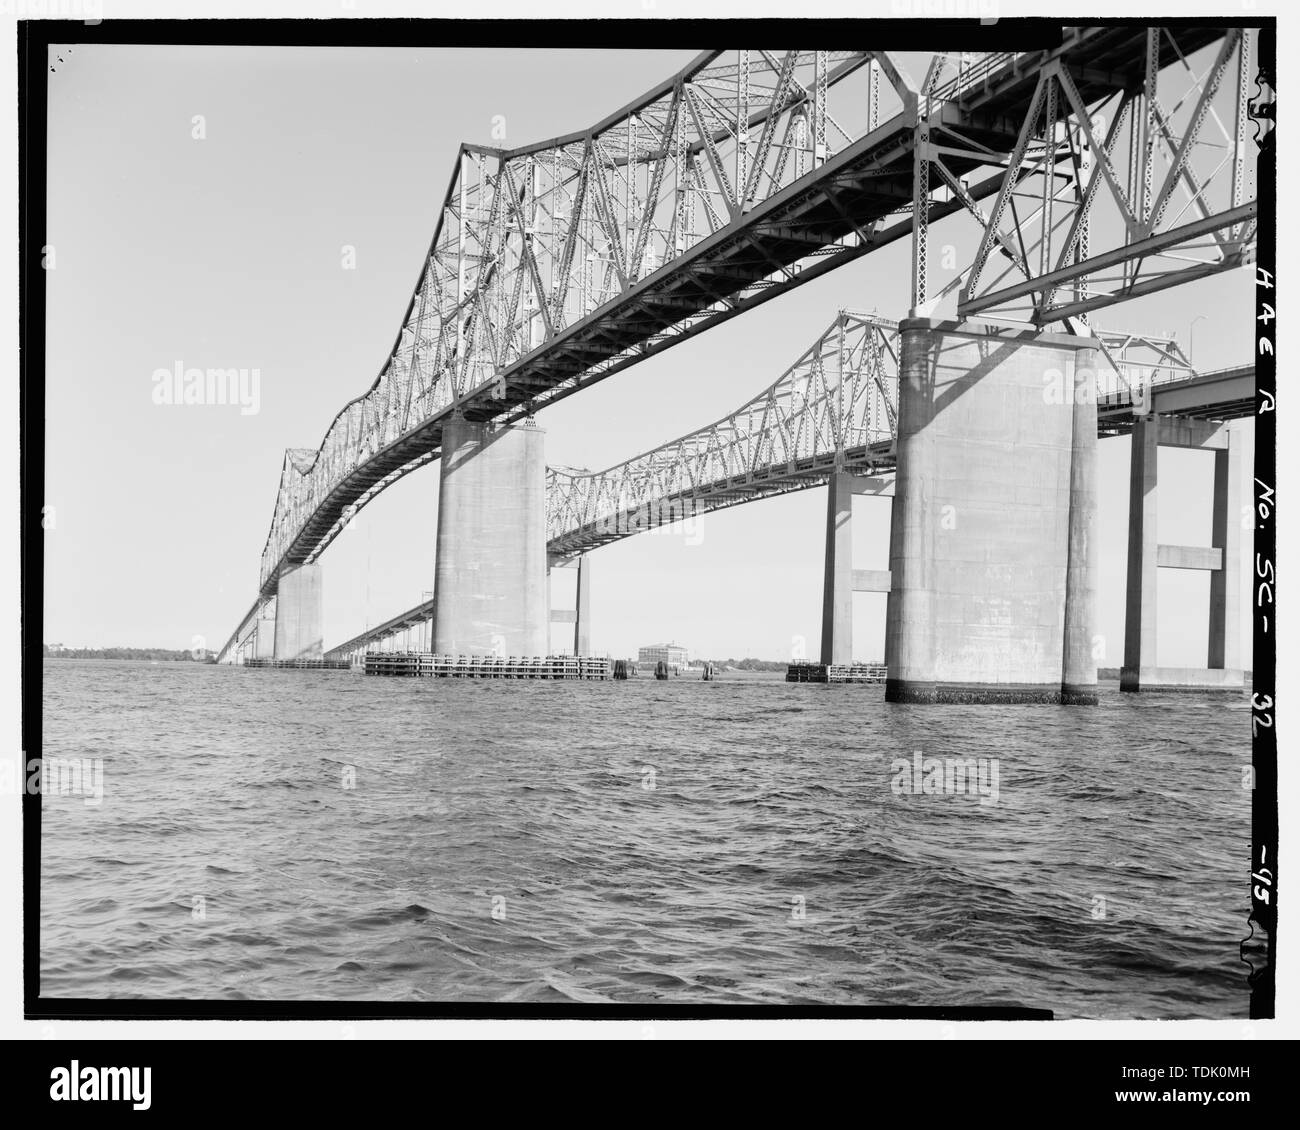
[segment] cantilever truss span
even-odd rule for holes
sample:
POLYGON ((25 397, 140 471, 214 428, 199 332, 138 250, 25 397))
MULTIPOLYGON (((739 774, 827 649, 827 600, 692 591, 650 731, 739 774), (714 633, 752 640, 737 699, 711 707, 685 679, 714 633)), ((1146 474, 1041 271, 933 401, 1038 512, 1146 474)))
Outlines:
MULTIPOLYGON (((553 564, 616 540, 710 511, 822 484, 837 469, 864 475, 893 473, 897 433, 899 324, 878 315, 841 311, 834 322, 775 383, 723 419, 599 473, 560 467, 548 469, 548 557, 553 564)), ((1097 379, 1101 435, 1127 431, 1134 415, 1148 411, 1154 395, 1163 390, 1194 388, 1197 403, 1206 399, 1196 371, 1175 339, 1167 337, 1096 330, 1093 335, 1100 345, 1097 379)), ((1063 373, 1044 373, 1044 396, 1065 399, 1074 393, 1066 389, 1063 373)), ((1247 366, 1230 371, 1252 380, 1254 372, 1247 366)), ((1228 418, 1241 412, 1229 410, 1216 418, 1228 418)), ((1224 406, 1206 401, 1207 410, 1224 406)))
POLYGON ((842 311, 835 321, 776 382, 723 419, 598 474, 560 467, 547 470, 548 553, 552 562, 571 557, 603 544, 700 513, 814 485, 839 468, 864 472, 892 466, 897 405, 898 325, 888 319, 842 311))
POLYGON ((317 449, 291 449, 283 462, 274 515, 262 556, 258 599, 231 643, 273 593, 283 569, 314 560, 360 508, 398 478, 437 457, 444 421, 458 412, 473 420, 512 421, 885 244, 910 239, 913 263, 910 309, 920 314, 955 296, 959 314, 1079 326, 1091 310, 1249 262, 1256 236, 1253 176, 1246 148, 1252 32, 1207 26, 1154 28, 1128 25, 1066 28, 1060 40, 1038 51, 932 55, 918 81, 891 51, 708 51, 646 95, 585 131, 510 151, 463 144, 401 327, 373 387, 341 410, 317 449), (928 249, 931 225, 953 214, 975 221, 981 233, 973 259, 936 293, 929 288, 928 249))

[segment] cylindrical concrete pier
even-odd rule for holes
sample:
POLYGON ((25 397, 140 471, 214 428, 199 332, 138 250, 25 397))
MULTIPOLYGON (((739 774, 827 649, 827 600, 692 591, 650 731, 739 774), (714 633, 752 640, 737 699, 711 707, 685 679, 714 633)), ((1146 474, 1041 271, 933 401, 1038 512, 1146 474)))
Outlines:
POLYGON ((576 586, 574 644, 574 654, 580 656, 591 656, 590 634, 591 571, 590 557, 585 554, 578 558, 576 586))
POLYGON ((1159 418, 1152 414, 1136 418, 1131 431, 1129 517, 1124 658, 1121 674, 1121 690, 1132 693, 1140 689, 1143 671, 1152 672, 1157 668, 1156 638, 1157 613, 1157 507, 1159 418))
POLYGON ((532 425, 496 429, 454 417, 443 429, 434 595, 433 652, 444 655, 493 654, 522 657, 547 654, 548 608, 546 573, 546 498, 544 432, 532 425))
POLYGON ((853 618, 852 505, 851 475, 840 471, 830 474, 827 485, 828 499, 822 620, 821 662, 825 664, 847 664, 852 662, 853 654, 852 628, 853 618))
POLYGON ((1093 648, 1096 619, 1097 583, 1097 546, 1096 525, 1097 503, 1096 466, 1097 435, 1096 372, 1099 351, 1085 348, 1075 355, 1073 416, 1061 698, 1065 705, 1095 705, 1097 701, 1097 663, 1093 648))
POLYGON ((886 652, 886 700, 894 702, 934 702, 934 649, 931 600, 934 532, 936 516, 933 512, 935 440, 932 428, 934 367, 929 353, 936 340, 927 325, 909 327, 901 326, 895 493, 891 516, 890 558, 891 586, 887 601, 886 652))

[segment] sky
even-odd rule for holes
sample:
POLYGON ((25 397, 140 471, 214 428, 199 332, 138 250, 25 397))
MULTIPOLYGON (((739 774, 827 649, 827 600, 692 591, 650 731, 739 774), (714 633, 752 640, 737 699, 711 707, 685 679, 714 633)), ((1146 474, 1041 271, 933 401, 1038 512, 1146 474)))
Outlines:
MULTIPOLYGON (((460 141, 519 146, 591 125, 688 63, 697 51, 621 52, 75 45, 50 73, 45 640, 75 646, 220 647, 253 601, 285 447, 315 447, 342 405, 368 388, 386 360, 432 234, 460 141), (155 404, 153 373, 181 367, 258 369, 260 410, 244 415, 238 406, 155 404)), ((596 654, 633 655, 639 646, 673 640, 700 657, 787 659, 802 645, 814 656, 819 639, 826 494, 818 488, 702 516, 691 528, 626 539, 592 553, 592 644, 596 654)), ((776 379, 844 308, 905 317, 911 249, 901 240, 539 412, 550 464, 604 468, 714 421, 776 379)), ((419 602, 432 588, 439 474, 431 464, 384 491, 324 553, 324 642, 327 648, 419 602)), ((1240 363, 1251 357, 1253 272, 1242 269, 1098 313, 1096 327, 1175 334, 1202 370, 1240 363)), ((1105 439, 1099 451, 1102 666, 1122 662, 1129 443, 1105 439)), ((1161 449, 1160 542, 1208 545, 1213 458, 1205 453, 1161 449)), ((1159 579, 1158 664, 1204 666, 1209 575, 1163 569, 1159 579)), ((888 568, 888 501, 855 499, 854 566, 888 568)), ((884 655, 884 595, 855 595, 854 656, 866 661, 884 655)), ((570 607, 572 575, 555 577, 554 606, 570 607)), ((969 240, 956 218, 933 239, 969 240)), ((1249 422, 1237 426, 1251 466, 1249 422)))

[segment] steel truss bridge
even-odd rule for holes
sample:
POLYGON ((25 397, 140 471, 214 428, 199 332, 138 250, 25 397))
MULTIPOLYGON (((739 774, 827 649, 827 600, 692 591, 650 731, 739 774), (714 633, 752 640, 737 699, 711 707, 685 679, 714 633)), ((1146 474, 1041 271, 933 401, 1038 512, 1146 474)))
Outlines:
MULTIPOLYGON (((555 566, 608 543, 720 509, 821 485, 837 470, 882 478, 878 485, 885 492, 895 467, 899 342, 898 323, 875 315, 841 311, 830 327, 768 388, 720 420, 599 473, 570 467, 547 469, 547 560, 555 566)), ((1224 420, 1253 413, 1254 371, 1250 365, 1204 374, 1197 373, 1175 339, 1094 330, 1100 345, 1097 384, 1099 436, 1127 432, 1136 417, 1152 411, 1224 420)), ((430 621, 434 602, 429 599, 327 651, 327 658, 340 658, 430 621)), ((1045 375, 1044 395, 1068 403, 1064 374, 1045 375)))
POLYGON ((507 424, 879 247, 908 238, 913 252, 909 310, 925 315, 956 294, 956 315, 1082 331, 1095 309, 1252 262, 1256 237, 1255 187, 1247 147, 1253 32, 1239 28, 1125 26, 1066 27, 1059 42, 1038 51, 932 55, 918 80, 894 51, 708 51, 652 91, 586 130, 534 146, 506 150, 463 144, 396 341, 372 387, 339 411, 318 447, 287 450, 261 566, 258 598, 220 654, 227 660, 274 594, 282 570, 315 560, 358 510, 400 477, 438 457, 444 423, 454 415, 507 424), (946 287, 932 293, 928 283, 929 229, 955 213, 977 224, 978 247, 946 287))

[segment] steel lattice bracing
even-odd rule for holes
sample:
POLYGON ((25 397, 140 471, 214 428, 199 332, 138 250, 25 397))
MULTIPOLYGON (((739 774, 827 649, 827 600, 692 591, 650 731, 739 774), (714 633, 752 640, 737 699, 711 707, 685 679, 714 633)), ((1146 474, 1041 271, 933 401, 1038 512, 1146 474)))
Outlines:
POLYGON ((1233 151, 1228 209, 1211 195, 1226 180, 1221 169, 1206 169, 1200 131, 1226 121, 1239 139, 1246 119, 1244 76, 1250 36, 1235 29, 1201 27, 1158 30, 1125 26, 1067 28, 1060 45, 1039 51, 935 57, 919 84, 889 51, 710 51, 646 96, 586 131, 536 146, 507 150, 462 145, 429 250, 392 351, 370 391, 343 408, 310 458, 297 449, 286 459, 261 566, 259 603, 272 595, 282 568, 315 560, 360 505, 439 453, 443 422, 455 411, 475 420, 513 420, 893 240, 911 238, 915 265, 911 308, 925 310, 946 296, 926 294, 929 226, 953 213, 980 214, 980 201, 996 196, 976 263, 962 274, 962 313, 996 316, 1029 304, 1015 316, 1041 324, 1246 261, 1254 239, 1253 188, 1242 145, 1233 151), (1188 254, 1181 191, 1222 254, 1153 281, 1145 272, 1156 251, 1188 254), (1151 125, 1125 151, 1089 132, 1093 118, 1118 98, 1151 125), (1127 227, 1098 222, 1100 189, 1116 179, 1154 187, 1127 227), (1196 98, 1162 90, 1203 47, 1218 52, 1196 98), (1102 294, 1100 273, 1122 260, 1126 283, 1102 294), (1036 208, 1019 202, 1036 180, 1048 185, 1036 208), (994 256, 1011 261, 1014 281, 1004 286, 994 256), (1172 145, 1171 173, 1156 177, 1156 161, 1172 145), (1033 243, 1035 217, 1049 238, 1033 243))
POLYGON ((916 181, 960 198, 982 233, 972 260, 947 288, 933 295, 927 292, 926 214, 918 209, 912 308, 920 313, 959 287, 958 316, 1013 319, 1040 325, 1087 316, 1087 312, 1253 262, 1258 212, 1248 117, 1255 33, 1240 28, 1182 30, 1117 28, 1093 38, 1088 58, 1060 54, 1033 68, 999 66, 993 57, 978 64, 987 77, 950 102, 943 89, 922 100, 921 131, 916 151, 916 181), (996 151, 1006 165, 990 209, 979 206, 952 162, 996 151), (1012 149, 1005 151, 1003 130, 986 116, 1012 88, 1030 93, 1012 149), (1194 67, 1189 57, 1204 46, 1212 49, 1194 67))
POLYGON ((838 468, 864 472, 892 466, 897 404, 898 329, 894 321, 842 311, 830 328, 771 386, 720 421, 597 474, 560 468, 548 470, 548 551, 552 561, 570 557, 605 543, 710 510, 815 485, 838 468))

